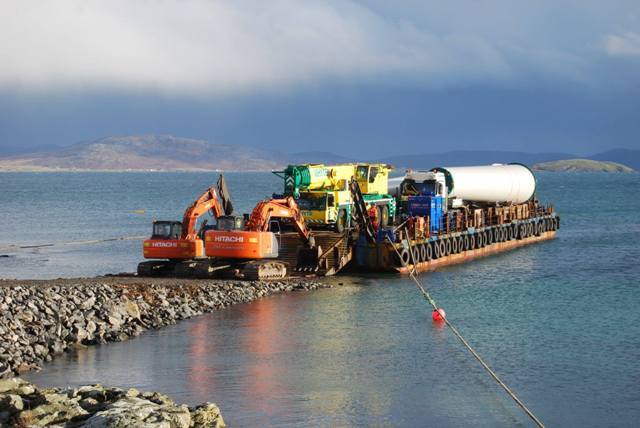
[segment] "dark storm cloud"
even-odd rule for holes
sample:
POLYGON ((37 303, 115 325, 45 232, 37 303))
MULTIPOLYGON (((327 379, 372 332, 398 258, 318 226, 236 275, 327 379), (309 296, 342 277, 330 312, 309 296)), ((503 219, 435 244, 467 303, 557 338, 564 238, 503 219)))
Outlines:
POLYGON ((161 132, 183 136, 289 149, 369 150, 385 155, 400 141, 410 151, 430 150, 434 144, 474 148, 514 148, 534 151, 562 147, 568 151, 588 151, 614 145, 632 147, 638 144, 638 95, 640 84, 640 7, 637 2, 553 1, 518 2, 506 1, 465 2, 415 1, 204 1, 50 1, 29 0, 22 2, 2 2, 0 30, 0 146, 64 144, 110 135, 161 132))
POLYGON ((609 55, 639 56, 640 38, 638 31, 640 7, 633 3, 535 1, 531 2, 493 1, 484 2, 438 1, 406 2, 285 0, 224 2, 207 0, 127 1, 28 0, 23 2, 6 2, 0 20, 0 85, 37 90, 80 88, 121 88, 198 95, 246 93, 260 87, 284 87, 322 80, 377 80, 434 87, 490 81, 520 84, 531 76, 595 84, 593 69, 609 55))

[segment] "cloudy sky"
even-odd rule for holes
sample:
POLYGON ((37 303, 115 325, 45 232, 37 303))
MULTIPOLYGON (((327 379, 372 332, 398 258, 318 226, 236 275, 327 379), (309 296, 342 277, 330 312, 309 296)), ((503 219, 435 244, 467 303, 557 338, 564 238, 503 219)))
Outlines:
POLYGON ((636 1, 391 1, 385 0, 356 1, 274 0, 267 1, 145 0, 74 1, 0 0, 0 146, 5 152, 45 145, 66 145, 103 136, 158 133, 290 151, 328 150, 353 155, 365 149, 376 155, 469 149, 500 149, 531 151, 564 151, 587 154, 615 147, 640 148, 640 2, 636 1))

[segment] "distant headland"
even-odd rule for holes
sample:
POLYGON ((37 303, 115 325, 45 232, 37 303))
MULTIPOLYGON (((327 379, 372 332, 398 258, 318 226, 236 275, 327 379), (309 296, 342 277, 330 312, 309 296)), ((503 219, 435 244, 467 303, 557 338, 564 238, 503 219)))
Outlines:
POLYGON ((640 170, 640 150, 616 149, 600 153, 581 159, 572 154, 555 152, 543 153, 533 153, 509 151, 473 150, 459 150, 444 152, 430 152, 431 146, 425 143, 425 153, 412 153, 398 149, 398 154, 381 158, 357 158, 345 155, 313 150, 297 153, 286 153, 266 148, 259 148, 165 135, 136 135, 107 137, 63 147, 52 147, 46 146, 30 153, 14 154, 0 153, 0 172, 13 171, 39 172, 60 171, 268 171, 296 163, 325 163, 330 164, 359 161, 388 163, 399 169, 427 169, 437 166, 463 166, 515 162, 531 165, 540 170, 569 171, 617 171, 640 170))
POLYGON ((572 159, 555 161, 540 163, 533 165, 533 170, 565 172, 621 172, 623 173, 634 172, 634 169, 620 163, 607 161, 598 161, 587 159, 581 159, 572 159))

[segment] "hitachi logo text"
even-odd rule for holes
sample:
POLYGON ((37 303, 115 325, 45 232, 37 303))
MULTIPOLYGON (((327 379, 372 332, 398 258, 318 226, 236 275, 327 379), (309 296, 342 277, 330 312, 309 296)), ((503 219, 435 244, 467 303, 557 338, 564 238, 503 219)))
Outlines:
POLYGON ((151 245, 154 247, 177 247, 177 243, 175 242, 153 242, 151 245))
POLYGON ((215 242, 222 242, 239 243, 243 243, 244 239, 243 237, 239 236, 216 236, 214 239, 215 242))

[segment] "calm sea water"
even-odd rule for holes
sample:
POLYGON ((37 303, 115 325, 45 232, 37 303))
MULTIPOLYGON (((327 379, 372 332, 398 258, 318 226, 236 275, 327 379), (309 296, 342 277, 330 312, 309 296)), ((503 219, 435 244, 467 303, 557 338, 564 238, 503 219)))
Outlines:
MULTIPOLYGON (((408 278, 384 277, 338 277, 331 279, 342 286, 319 291, 275 296, 192 319, 123 343, 94 347, 58 358, 27 378, 45 385, 74 385, 91 382, 164 391, 181 402, 194 403, 210 400, 219 404, 230 426, 499 426, 530 425, 525 416, 478 366, 446 328, 432 324, 429 309, 408 278)), ((558 239, 420 276, 455 325, 538 416, 549 426, 637 426, 640 415, 640 198, 640 175, 574 174, 539 174, 539 198, 554 203, 563 220, 558 239)), ((179 218, 185 205, 216 178, 210 174, 77 174, 0 174, 0 245, 73 241, 149 234, 152 218, 179 218)), ((9 252, 12 257, 0 259, 0 277, 48 277, 89 275, 133 270, 139 259, 140 241, 125 241, 91 245, 68 245, 9 252)), ((268 174, 227 174, 227 178, 240 211, 245 211, 280 185, 279 179, 268 174)))

